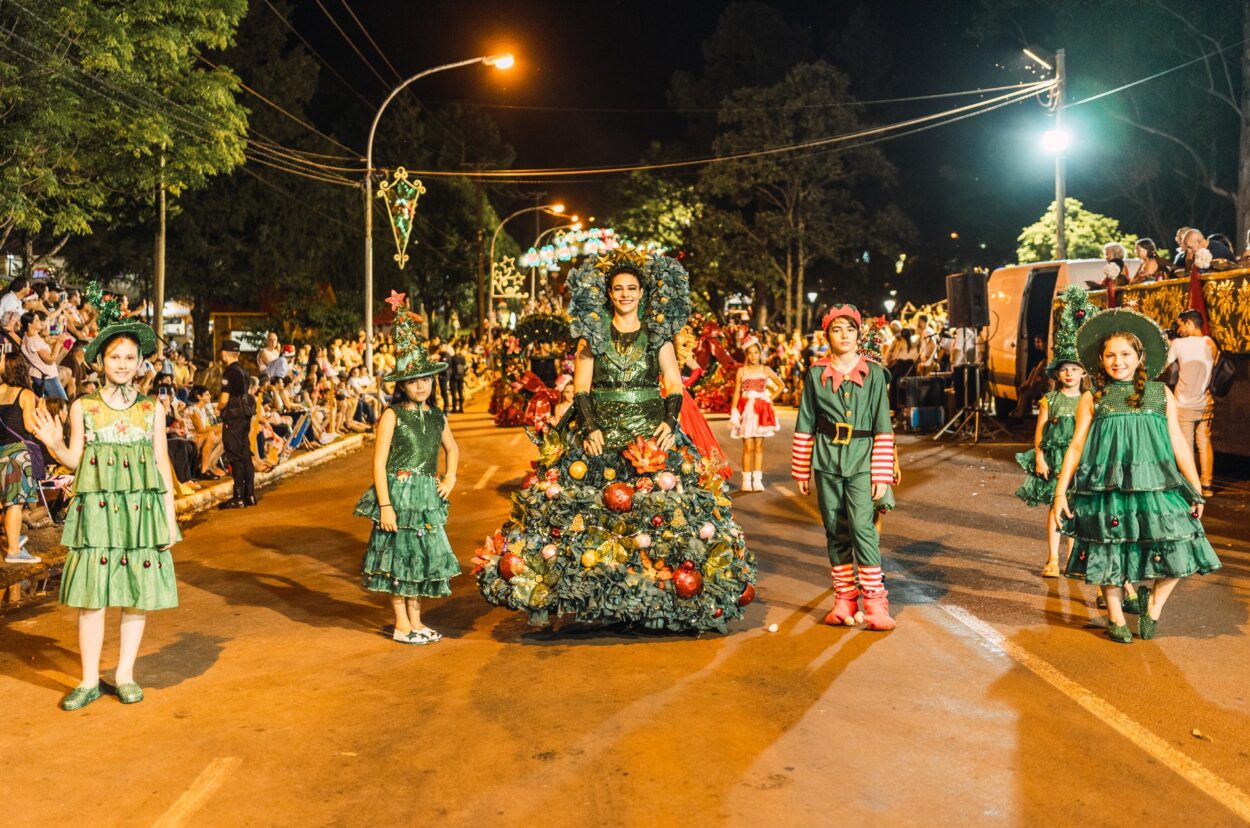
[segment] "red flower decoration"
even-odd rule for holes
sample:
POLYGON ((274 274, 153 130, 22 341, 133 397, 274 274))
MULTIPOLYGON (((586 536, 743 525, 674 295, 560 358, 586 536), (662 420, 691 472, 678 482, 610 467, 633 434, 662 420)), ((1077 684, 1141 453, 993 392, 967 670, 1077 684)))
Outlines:
POLYGON ((622 452, 622 456, 631 463, 639 474, 645 474, 663 470, 666 466, 666 453, 660 450, 655 440, 639 436, 622 452))

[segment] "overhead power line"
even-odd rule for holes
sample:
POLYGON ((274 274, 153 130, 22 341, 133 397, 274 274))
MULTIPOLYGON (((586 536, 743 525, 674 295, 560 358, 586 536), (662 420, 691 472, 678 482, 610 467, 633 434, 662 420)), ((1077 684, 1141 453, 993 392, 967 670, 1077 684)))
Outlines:
POLYGON ((263 0, 270 10, 282 23, 311 53, 345 88, 370 107, 376 107, 376 102, 370 100, 339 73, 311 44, 290 22, 269 0, 263 0))
POLYGON ((625 114, 688 114, 790 110, 795 109, 827 109, 915 102, 992 93, 1029 87, 1038 83, 1034 81, 1007 85, 932 94, 870 100, 854 100, 825 104, 811 104, 795 106, 755 107, 687 108, 632 108, 540 106, 473 103, 476 108, 528 111, 551 112, 625 114))
POLYGON ((1069 108, 1082 105, 1126 90, 1135 86, 1149 82, 1179 70, 1207 60, 1215 55, 1219 55, 1231 49, 1239 47, 1246 43, 1246 39, 1243 39, 1206 54, 1164 70, 1109 90, 1104 91, 1066 105, 1065 108, 1069 108))
POLYGON ((941 112, 906 120, 883 126, 869 128, 839 135, 776 147, 678 161, 597 167, 505 170, 471 172, 435 170, 409 170, 414 174, 431 177, 458 177, 487 179, 510 178, 549 178, 673 169, 787 153, 847 142, 880 134, 903 129, 972 111, 984 109, 1000 103, 1011 103, 1029 98, 1055 83, 1053 79, 1046 79, 1017 89, 1003 95, 941 112))

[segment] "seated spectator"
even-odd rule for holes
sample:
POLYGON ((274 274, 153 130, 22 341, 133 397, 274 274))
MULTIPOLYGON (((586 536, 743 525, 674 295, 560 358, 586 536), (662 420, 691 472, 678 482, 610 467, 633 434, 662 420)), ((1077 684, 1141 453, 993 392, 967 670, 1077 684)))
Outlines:
POLYGON ((218 479, 226 476, 225 471, 218 466, 224 453, 224 446, 222 440, 222 426, 218 419, 211 393, 202 384, 192 387, 190 395, 192 402, 187 408, 191 429, 189 435, 199 448, 200 454, 200 474, 201 478, 218 479))
POLYGON ((1143 284, 1170 277, 1169 268, 1160 257, 1155 243, 1150 238, 1142 238, 1135 243, 1135 257, 1141 261, 1129 284, 1143 284))
POLYGON ((38 479, 46 468, 41 454, 37 459, 41 474, 36 476, 35 459, 31 455, 31 447, 39 444, 32 435, 36 398, 30 387, 28 365, 22 358, 16 356, 0 358, 0 473, 0 496, 4 505, 5 559, 6 563, 38 563, 41 559, 25 551, 26 536, 22 534, 23 510, 39 502, 38 479))
POLYGON ((7 311, 0 314, 0 349, 7 354, 21 354, 21 339, 20 328, 22 315, 20 311, 7 311))
POLYGON ((1223 243, 1214 239, 1207 239, 1199 229, 1189 229, 1184 237, 1183 246, 1187 255, 1187 264, 1196 267, 1200 273, 1209 272, 1215 260, 1223 260, 1229 262, 1235 261, 1236 257, 1228 247, 1223 243))
POLYGON ((264 345, 256 352, 256 362, 258 370, 262 373, 267 373, 266 368, 281 356, 281 350, 278 337, 276 333, 271 331, 267 334, 264 345))
POLYGON ((66 353, 66 338, 48 336, 46 330, 47 313, 36 310, 24 313, 21 318, 22 353, 25 357, 31 369, 32 388, 40 396, 67 399, 67 394, 60 381, 57 366, 66 353))

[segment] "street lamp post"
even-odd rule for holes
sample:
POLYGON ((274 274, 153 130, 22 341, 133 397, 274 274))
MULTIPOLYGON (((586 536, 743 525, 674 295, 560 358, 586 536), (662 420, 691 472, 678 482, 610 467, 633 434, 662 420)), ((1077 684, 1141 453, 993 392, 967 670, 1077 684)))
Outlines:
POLYGON ((488 309, 494 298, 494 272, 495 246, 499 235, 506 223, 512 219, 525 213, 541 211, 554 215, 561 215, 566 207, 561 203, 554 203, 545 205, 538 205, 521 209, 505 217, 496 227, 492 235, 488 258, 488 280, 487 301, 488 309))
POLYGON ((1053 66, 1030 49, 1024 49, 1024 53, 1030 58, 1046 69, 1054 71, 1055 89, 1052 99, 1055 115, 1054 127, 1043 135, 1043 147, 1055 155, 1056 227, 1056 259, 1063 260, 1067 259, 1066 230, 1066 174, 1064 153, 1070 142, 1069 135, 1063 126, 1063 113, 1066 84, 1066 70, 1065 49, 1057 49, 1053 66))
POLYGON ((810 330, 812 325, 815 303, 818 296, 818 292, 812 291, 805 294, 809 304, 807 317, 808 318, 806 327, 810 330))
MULTIPOLYGON (((539 250, 539 245, 546 236, 560 231, 571 230, 575 231, 580 230, 582 225, 575 214, 571 223, 551 228, 540 233, 536 238, 532 246, 535 251, 539 250)), ((536 278, 537 266, 531 266, 531 285, 530 296, 531 302, 536 298, 536 278)))
POLYGON ((372 255, 373 201, 373 144, 377 127, 383 112, 396 95, 415 81, 435 73, 480 63, 502 69, 510 68, 514 63, 514 56, 508 53, 483 56, 431 68, 410 77, 393 89, 378 109, 372 122, 368 137, 364 189, 365 236, 364 241, 364 288, 366 335, 366 366, 370 376, 374 375, 373 358, 373 260, 372 255))

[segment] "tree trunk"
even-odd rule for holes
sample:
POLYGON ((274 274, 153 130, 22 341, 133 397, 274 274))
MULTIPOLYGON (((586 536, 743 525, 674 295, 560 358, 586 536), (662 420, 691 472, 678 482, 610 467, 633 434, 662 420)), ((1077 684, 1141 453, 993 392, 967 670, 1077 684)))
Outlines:
POLYGON ((34 242, 29 232, 24 230, 22 234, 22 244, 23 258, 21 274, 29 280, 33 276, 34 256, 34 242))
MULTIPOLYGON (((756 280, 754 287, 755 327, 760 330, 767 325, 770 310, 769 293, 767 282, 761 278, 756 280)), ((723 305, 718 309, 718 313, 724 310, 723 305)))
POLYGON ((209 330, 209 303, 202 300, 194 302, 191 308, 191 318, 194 331, 194 357, 207 363, 213 361, 214 357, 212 346, 213 338, 209 330))
POLYGON ((788 329, 787 334, 792 335, 797 329, 801 332, 805 325, 804 311, 806 307, 805 292, 805 222, 800 218, 798 225, 797 248, 797 265, 795 295, 795 326, 788 329))
POLYGON ((794 245, 788 245, 786 253, 785 274, 785 299, 784 322, 785 330, 790 331, 794 330, 793 319, 794 265, 794 245))
MULTIPOLYGON (((1247 232, 1250 228, 1250 39, 1243 41, 1241 51, 1242 88, 1241 93, 1241 119, 1239 139, 1238 184, 1235 206, 1238 235, 1234 245, 1247 245, 1247 232)), ((1250 0, 1241 0, 1243 38, 1250 38, 1250 0)))

